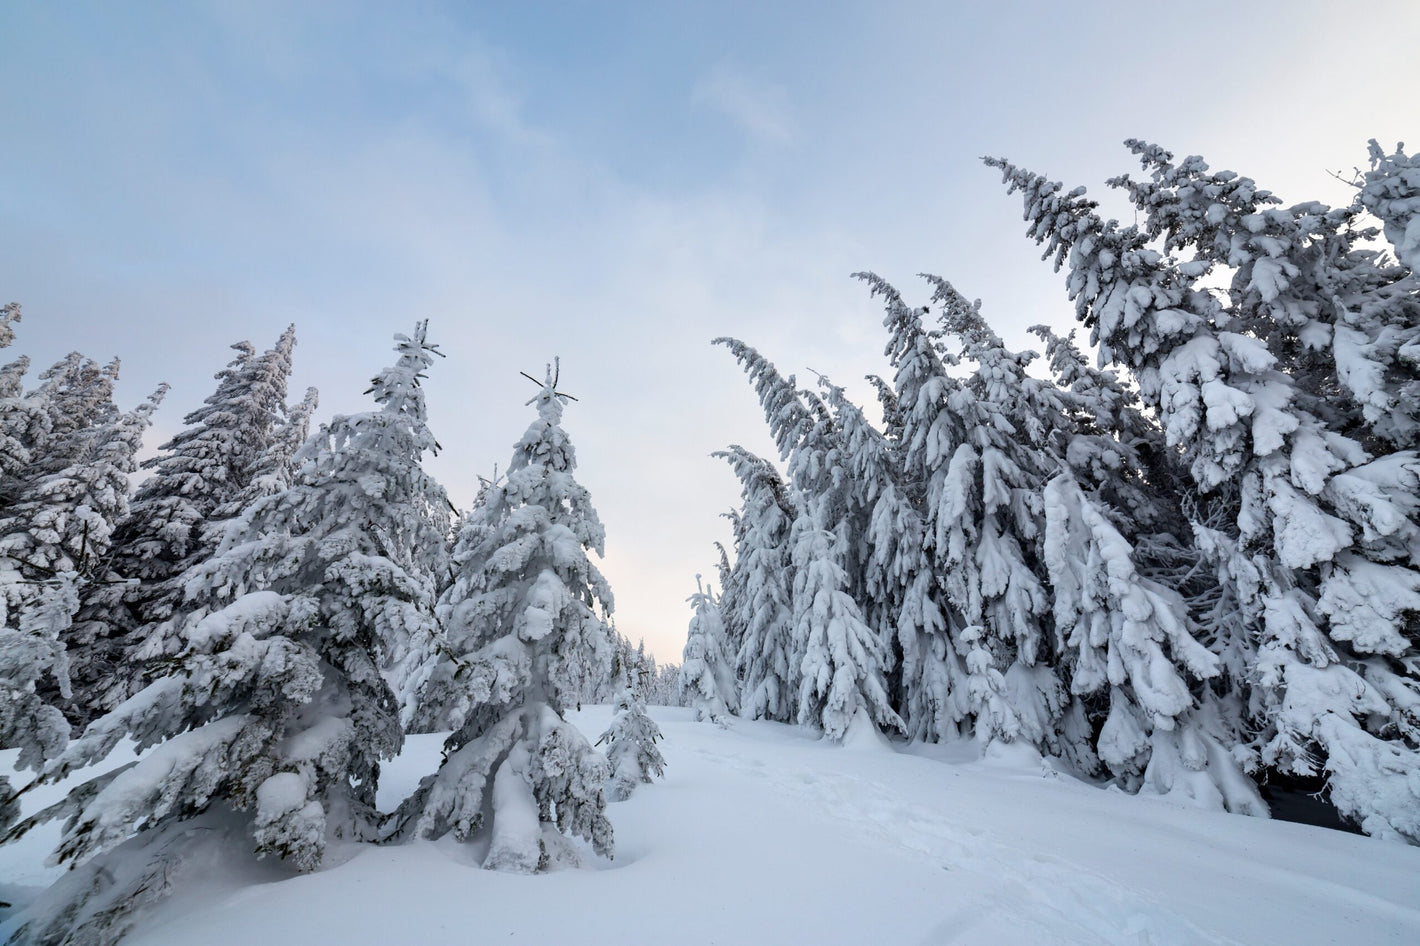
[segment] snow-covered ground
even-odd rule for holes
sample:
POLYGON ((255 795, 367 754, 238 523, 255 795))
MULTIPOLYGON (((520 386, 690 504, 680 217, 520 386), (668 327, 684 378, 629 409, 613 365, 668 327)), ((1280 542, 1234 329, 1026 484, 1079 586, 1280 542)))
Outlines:
MULTIPOLYGON (((503 875, 481 870, 470 852, 451 842, 348 849, 346 862, 314 874, 284 877, 276 868, 220 870, 205 883, 189 886, 146 917, 126 941, 133 946, 237 946, 507 943, 556 944, 926 944, 1095 943, 1166 944, 1230 943, 1343 944, 1420 943, 1420 849, 1298 824, 1197 811, 1162 800, 1107 791, 1044 770, 1039 760, 1005 755, 973 760, 968 747, 900 752, 872 740, 838 748, 785 725, 737 720, 729 731, 692 721, 689 710, 651 708, 665 735, 666 779, 611 807, 617 858, 542 876, 503 875)), ((0 851, 0 879, 11 891, 53 875, 39 866, 58 832, 53 824, 0 851)), ((441 737, 414 737, 383 775, 382 802, 392 804, 437 764, 441 737)), ((593 739, 609 721, 609 707, 590 707, 572 717, 593 739)))

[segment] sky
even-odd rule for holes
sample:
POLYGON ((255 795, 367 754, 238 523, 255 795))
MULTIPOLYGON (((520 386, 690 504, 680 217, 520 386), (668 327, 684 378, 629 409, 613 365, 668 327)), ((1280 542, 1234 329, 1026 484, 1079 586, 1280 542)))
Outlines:
POLYGON ((1250 176, 1288 201, 1350 202, 1348 180, 1366 160, 1366 142, 1419 139, 1420 5, 1408 0, 1368 2, 1012 3, 613 3, 39 3, 0 4, 0 296, 25 307, 15 349, 42 367, 75 348, 97 359, 121 358, 120 404, 135 405, 163 380, 173 385, 148 440, 156 447, 210 391, 234 341, 269 347, 289 323, 298 326, 292 401, 310 384, 321 390, 319 419, 368 409, 367 380, 392 360, 392 336, 424 318, 445 356, 426 381, 431 426, 444 449, 427 467, 464 506, 533 420, 531 375, 560 355, 562 389, 578 397, 563 418, 608 537, 602 567, 615 592, 617 628, 663 660, 679 660, 697 572, 712 580, 739 484, 713 452, 733 443, 774 455, 751 388, 714 336, 736 335, 806 382, 817 370, 869 402, 865 373, 887 373, 880 307, 849 274, 870 268, 925 302, 920 272, 942 274, 973 298, 1010 344, 1030 348, 1026 327, 1043 322, 1068 330, 1074 313, 1060 281, 1023 233, 1019 202, 978 159, 995 154, 1090 191, 1123 220, 1132 211, 1103 181, 1138 168, 1120 142, 1136 136, 1250 176))

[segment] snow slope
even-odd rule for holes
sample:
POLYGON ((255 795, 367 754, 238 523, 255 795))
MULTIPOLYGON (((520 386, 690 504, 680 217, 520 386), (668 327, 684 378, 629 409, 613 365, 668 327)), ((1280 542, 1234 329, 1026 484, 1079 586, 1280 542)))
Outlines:
MULTIPOLYGON (((470 851, 445 841, 386 848, 346 848, 346 862, 318 873, 253 884, 253 878, 282 877, 278 868, 215 875, 158 907, 128 938, 132 946, 341 943, 350 946, 439 943, 625 944, 884 943, 1371 944, 1420 942, 1420 849, 1309 826, 1191 810, 1157 798, 1128 797, 1052 774, 1037 759, 1005 753, 975 760, 967 746, 900 752, 868 737, 837 748, 782 724, 736 721, 730 730, 692 721, 689 710, 654 707, 651 712, 665 733, 666 779, 611 807, 617 858, 543 876, 500 875, 478 869, 470 851)), ((441 737, 416 737, 383 775, 382 803, 391 804, 437 764, 441 737)), ((0 849, 0 881, 35 884, 51 831, 0 849)), ((607 725, 611 709, 593 706, 572 718, 592 739, 607 725)))

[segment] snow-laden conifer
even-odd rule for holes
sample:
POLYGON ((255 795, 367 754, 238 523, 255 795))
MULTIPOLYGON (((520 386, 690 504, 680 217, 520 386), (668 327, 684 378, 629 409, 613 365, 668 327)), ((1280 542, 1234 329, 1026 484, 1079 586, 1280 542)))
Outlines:
MULTIPOLYGON (((30 364, 29 357, 23 356, 0 366, 0 515, 18 498, 24 473, 34 458, 34 451, 48 431, 49 419, 37 394, 25 395, 23 380, 30 364)), ((10 346, 14 339, 13 324, 21 321, 21 309, 18 303, 9 303, 0 308, 0 349, 10 346)))
POLYGON ((1159 147, 1130 142, 1151 174, 1148 183, 1119 178, 1146 217, 1141 230, 1104 221, 1082 195, 996 159, 1010 188, 1022 192, 1031 233, 1069 273, 1068 289, 1105 362, 1127 367, 1195 482, 1195 540, 1210 556, 1255 648, 1249 707, 1258 736, 1242 751, 1251 766, 1310 776, 1326 772, 1332 804, 1372 834, 1420 840, 1420 682, 1411 623, 1420 606, 1420 566, 1414 556, 1419 475, 1405 398, 1389 385, 1408 373, 1398 350, 1382 343, 1414 317, 1413 273, 1384 263, 1360 244, 1356 207, 1335 210, 1314 202, 1286 208, 1246 177, 1210 172, 1200 158, 1177 163, 1159 147), (1227 295, 1209 289, 1204 276, 1230 278, 1227 295), (1166 255, 1183 248, 1191 259, 1166 255))
MULTIPOLYGON (((1211 701, 1198 706, 1191 681, 1204 681, 1219 675, 1219 658, 1197 640, 1187 605, 1178 592, 1139 574, 1134 561, 1134 551, 1091 496, 1087 495, 1069 473, 1060 473, 1045 488, 1046 533, 1044 555, 1049 572, 1057 632, 1063 645, 1062 668, 1068 675, 1071 692, 1079 697, 1107 693, 1107 714, 1092 748, 1127 789, 1145 786, 1158 793, 1187 796, 1200 805, 1266 816, 1267 810, 1250 781, 1238 769, 1229 749, 1236 734, 1211 710, 1211 701)), ((1079 739, 1067 726, 1066 739, 1079 739)))
POLYGON ((937 519, 938 567, 945 571, 948 592, 968 624, 960 637, 968 643, 967 663, 971 690, 977 697, 976 734, 983 738, 1022 739, 1045 751, 1058 751, 1057 731, 1065 700, 1059 679, 1053 668, 1045 571, 1038 554, 1042 522, 1041 489, 1057 465, 1051 451, 1051 435, 1058 429, 1062 412, 1055 385, 1028 377, 1025 369, 1036 353, 1010 351, 980 315, 980 301, 968 301, 943 279, 927 277, 934 285, 933 303, 940 306, 942 330, 961 344, 961 359, 975 368, 947 402, 963 436, 949 462, 946 487, 952 516, 937 519))
POLYGON ((735 683, 732 659, 727 651, 723 621, 713 590, 704 586, 697 574, 697 591, 686 599, 694 611, 689 625, 679 673, 679 686, 685 704, 695 708, 697 720, 727 725, 729 716, 738 709, 738 695, 735 683))
POLYGON ((578 704, 613 704, 621 690, 628 689, 644 699, 649 673, 644 647, 633 647, 629 639, 617 630, 613 622, 608 622, 613 640, 607 673, 589 677, 578 695, 578 704))
POLYGON ((884 502, 875 510, 872 525, 874 568, 885 583, 899 584, 902 604, 894 628, 899 656, 897 705, 911 738, 932 742, 954 737, 970 727, 972 713, 962 632, 967 625, 960 608, 950 601, 943 574, 937 569, 939 539, 955 512, 954 495, 947 490, 949 462, 964 433, 948 406, 948 397, 961 383, 947 371, 949 359, 922 323, 928 309, 909 307, 895 288, 872 273, 859 273, 874 295, 884 297, 886 312, 883 323, 891 335, 885 351, 894 369, 892 401, 897 405, 895 450, 904 482, 910 487, 914 514, 897 503, 884 502))
POLYGON ((848 720, 838 721, 830 704, 863 706, 874 721, 888 728, 901 728, 902 722, 877 689, 889 670, 888 645, 899 610, 888 588, 868 589, 869 533, 876 503, 891 476, 881 436, 870 430, 855 407, 849 412, 841 391, 822 378, 822 385, 856 432, 856 436, 838 422, 831 404, 812 392, 794 390, 793 377, 785 378, 758 352, 735 339, 718 339, 733 352, 756 387, 773 435, 788 463, 789 475, 799 498, 790 541, 795 572, 793 588, 793 641, 800 668, 798 720, 840 738, 848 720), (800 558, 820 565, 815 580, 803 586, 826 595, 817 605, 801 599, 800 558), (847 696, 847 675, 856 673, 860 698, 847 696), (851 628, 840 635, 837 615, 846 615, 851 607, 851 628), (837 695, 830 696, 830 684, 823 676, 825 666, 831 666, 837 695), (810 644, 809 632, 828 632, 836 637, 810 644), (807 676, 809 650, 816 645, 812 681, 807 676), (832 602, 831 611, 823 611, 824 602, 832 602), (824 615, 822 624, 808 615, 824 615), (827 539, 814 533, 831 532, 827 539), (855 451, 863 460, 855 464, 855 451))
MULTIPOLYGON (((724 628, 724 648, 735 674, 737 694, 744 686, 737 658, 748 633, 749 606, 747 601, 750 591, 747 583, 750 576, 745 571, 734 568, 730 563, 728 551, 721 542, 713 542, 717 557, 716 565, 720 586, 717 602, 724 628)), ((734 545, 740 545, 745 532, 751 525, 743 519, 742 510, 732 509, 721 515, 730 521, 734 545)))
POLYGON ((41 412, 35 430, 38 435, 31 446, 32 460, 22 473, 28 482, 57 472, 82 460, 89 452, 91 438, 95 429, 114 418, 120 412, 113 400, 113 389, 119 373, 120 361, 116 358, 103 366, 77 352, 72 352, 39 374, 40 385, 31 393, 41 412))
POLYGON ((1187 488, 1160 431, 1139 409, 1137 396, 1110 371, 1091 368, 1073 341, 1038 325, 1031 330, 1043 339, 1066 417, 1055 444, 1062 470, 1045 488, 1046 518, 1044 552, 1056 620, 1057 670, 1075 698, 1061 726, 1063 749, 1081 769, 1090 770, 1096 753, 1123 786, 1191 795, 1197 804, 1265 814, 1256 792, 1230 755, 1246 727, 1241 706, 1249 661, 1236 630, 1240 625, 1205 558, 1187 539, 1191 532, 1182 504, 1187 488), (1188 709, 1180 715, 1159 710, 1158 695, 1188 689, 1188 709), (1143 663, 1128 658, 1141 646, 1165 652, 1143 663), (1146 669, 1138 700, 1130 680, 1146 669), (1090 721, 1075 718, 1083 700, 1090 721))
POLYGON ((794 639, 790 529, 796 515, 789 492, 770 463, 740 447, 735 445, 715 455, 729 461, 743 487, 732 577, 739 590, 732 604, 745 633, 734 657, 740 686, 741 713, 747 717, 792 722, 797 718, 797 698, 802 649, 794 639))
MULTIPOLYGON (((842 388, 820 379, 844 448, 840 473, 847 481, 851 508, 858 510, 860 539, 862 576, 857 599, 864 619, 883 644, 882 670, 896 685, 893 701, 900 714, 914 705, 914 696, 904 684, 904 660, 909 650, 917 657, 916 646, 931 643, 918 636, 925 629, 943 630, 944 620, 922 589, 936 582, 931 568, 920 504, 922 489, 905 475, 901 435, 905 428, 899 411, 895 421, 896 433, 890 438, 870 424, 861 408, 847 398, 842 388), (895 659, 893 644, 903 656, 895 659)), ((879 391, 890 418, 898 404, 890 391, 879 391)))
POLYGON ((14 333, 13 324, 21 321, 22 316, 20 303, 11 302, 0 306, 0 349, 10 347, 14 340, 14 333))
POLYGON ((607 730, 602 733, 596 744, 604 744, 611 769, 608 791, 612 801, 623 801, 628 799, 640 784, 649 784, 664 773, 665 760, 656 744, 662 737, 659 728, 646 712, 645 702, 628 687, 617 693, 613 718, 607 730))
POLYGON ((182 575, 213 554, 221 538, 220 520, 237 515, 243 507, 236 502, 269 449, 273 431, 282 420, 295 327, 282 334, 274 348, 259 356, 247 341, 232 345, 237 357, 216 375, 219 385, 200 408, 184 417, 185 428, 160 447, 160 453, 143 464, 153 472, 137 488, 129 512, 114 536, 113 551, 106 564, 111 580, 85 596, 78 626, 95 658, 73 679, 80 726, 117 705, 142 686, 142 655, 149 658, 174 654, 180 643, 170 621, 183 597, 182 575))
POLYGON ((129 506, 129 477, 134 471, 143 435, 168 388, 164 384, 138 409, 113 416, 83 434, 84 449, 71 465, 32 480, 0 522, 0 555, 9 561, 18 580, 4 591, 13 614, 50 592, 49 580, 70 576, 70 588, 61 595, 80 594, 89 583, 102 576, 101 566, 111 548, 116 527, 126 514, 129 506))
POLYGON ((210 521, 208 541, 218 545, 225 530, 246 508, 264 497, 282 492, 294 483, 297 473, 296 458, 309 436, 312 418, 319 403, 319 394, 316 388, 308 387, 301 401, 287 408, 286 416, 271 432, 266 449, 249 468, 247 482, 231 501, 216 508, 210 521))
POLYGON ((66 823, 55 858, 78 869, 29 907, 19 940, 26 942, 112 941, 132 922, 131 912, 167 891, 189 863, 253 847, 303 871, 318 868, 332 839, 374 839, 382 821, 374 807, 380 759, 395 756, 402 742, 395 698, 378 670, 381 653, 427 632, 432 619, 432 579, 418 567, 416 548, 443 539, 421 504, 433 487, 419 468, 420 456, 434 444, 424 422, 418 379, 435 354, 420 323, 412 337, 397 336, 398 362, 374 380, 377 411, 334 419, 307 443, 296 483, 255 503, 227 534, 215 557, 189 572, 180 651, 168 660, 169 671, 87 728, 44 773, 53 782, 103 758, 125 737, 147 752, 139 762, 77 785, 63 800, 18 827, 63 817, 66 823))
MULTIPOLYGON (((141 407, 110 419, 85 437, 87 451, 73 465, 35 479, 0 520, 0 748, 19 748, 18 767, 38 771, 64 748, 71 732, 72 697, 71 674, 83 670, 89 657, 83 641, 76 641, 70 631, 84 590, 100 573, 99 565, 108 550, 115 525, 128 508, 128 476, 135 470, 135 457, 152 415, 166 390, 163 386, 141 407)), ((0 829, 18 813, 10 801, 11 789, 0 779, 0 829)))
POLYGON ((846 590, 847 578, 841 563, 846 558, 841 546, 844 541, 829 530, 818 527, 819 519, 809 504, 794 525, 794 619, 797 636, 805 642, 800 681, 798 716, 800 723, 821 731, 832 741, 842 741, 857 717, 881 728, 903 729, 901 720, 890 706, 885 679, 886 648, 882 640, 863 620, 857 604, 846 590))
POLYGON ((14 481, 31 460, 30 446, 33 442, 38 410, 33 400, 25 398, 22 383, 30 361, 25 355, 0 366, 0 510, 14 500, 18 491, 14 481))
POLYGON ((566 836, 581 837, 606 857, 612 855, 612 828, 605 814, 606 761, 563 716, 591 681, 609 674, 613 638, 607 623, 613 604, 610 588, 587 555, 604 549, 604 531, 585 488, 575 480, 575 451, 561 424, 565 396, 556 390, 557 375, 550 365, 543 386, 533 401, 538 415, 516 446, 505 480, 489 485, 478 523, 467 525, 455 558, 455 580, 440 599, 439 613, 447 641, 446 665, 430 677, 439 687, 423 696, 421 712, 454 729, 446 742, 443 763, 400 808, 396 832, 434 838, 452 833, 456 839, 486 844, 485 868, 531 873, 577 857, 566 836))
POLYGON ((772 436, 782 458, 789 459, 813 426, 815 420, 796 385, 795 376, 782 376, 772 363, 754 348, 737 339, 726 337, 713 339, 713 344, 723 345, 734 355, 754 387, 772 436))
POLYGON ((1369 142, 1370 170, 1365 173, 1359 198, 1362 205, 1383 222, 1386 239, 1390 242, 1399 261, 1413 273, 1420 272, 1420 221, 1420 206, 1415 202, 1420 190, 1420 156, 1405 154, 1403 145, 1397 145, 1395 152, 1387 156, 1376 141, 1369 142))

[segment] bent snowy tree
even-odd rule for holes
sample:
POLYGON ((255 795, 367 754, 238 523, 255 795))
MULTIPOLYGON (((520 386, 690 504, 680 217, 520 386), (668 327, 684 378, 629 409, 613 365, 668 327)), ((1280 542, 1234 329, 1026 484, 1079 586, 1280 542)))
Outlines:
POLYGON ((1010 190, 1021 192, 1030 234, 1068 274, 1068 291, 1103 363, 1127 369, 1189 471, 1195 533, 1236 610, 1251 666, 1246 704, 1256 736, 1234 748, 1252 770, 1326 776, 1330 801, 1370 834, 1420 840, 1420 656, 1413 623, 1420 606, 1420 460, 1417 456, 1417 344, 1420 340, 1420 286, 1413 270, 1416 229, 1406 211, 1420 196, 1414 159, 1372 148, 1372 170, 1360 181, 1356 203, 1337 210, 1313 201, 1288 207, 1244 176, 1213 171, 1197 156, 1179 162, 1158 146, 1130 141, 1150 179, 1115 178, 1144 216, 1141 226, 1126 228, 1100 217, 1083 194, 994 158, 1010 190), (1363 207, 1379 215, 1400 261, 1371 250, 1363 207), (1209 288, 1221 278, 1229 283, 1226 293, 1209 288))

